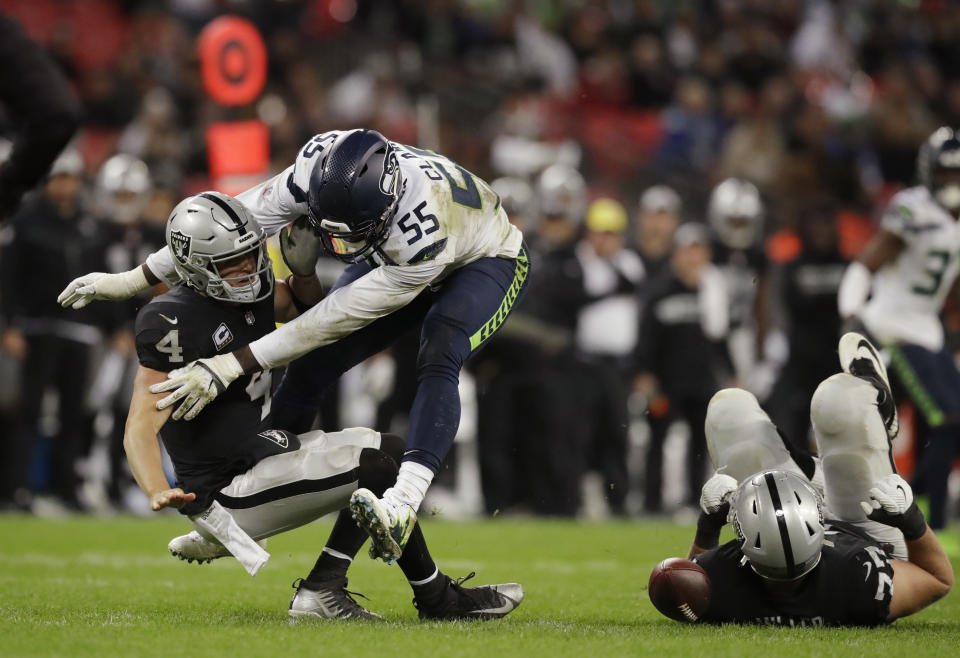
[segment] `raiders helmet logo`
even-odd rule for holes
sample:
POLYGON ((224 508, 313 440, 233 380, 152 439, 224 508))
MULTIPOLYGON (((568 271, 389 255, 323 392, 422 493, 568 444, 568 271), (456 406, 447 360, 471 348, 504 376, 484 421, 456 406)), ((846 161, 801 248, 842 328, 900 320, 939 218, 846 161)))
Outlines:
POLYGON ((177 230, 170 232, 170 246, 173 251, 176 258, 181 261, 185 260, 189 257, 190 253, 192 238, 184 234, 177 230))
POLYGON ((285 449, 289 447, 289 440, 286 434, 279 430, 270 429, 257 434, 259 436, 275 443, 279 446, 285 449))

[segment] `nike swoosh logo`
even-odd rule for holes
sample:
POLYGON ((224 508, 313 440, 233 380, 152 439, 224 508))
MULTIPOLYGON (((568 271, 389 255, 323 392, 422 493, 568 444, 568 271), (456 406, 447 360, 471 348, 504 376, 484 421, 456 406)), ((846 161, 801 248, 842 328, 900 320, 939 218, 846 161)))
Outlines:
POLYGON ((472 615, 495 614, 505 614, 516 608, 516 602, 505 595, 501 594, 506 601, 504 604, 496 608, 488 608, 471 612, 472 615))
POLYGON ((162 313, 158 313, 161 317, 171 324, 174 325, 178 324, 178 319, 177 317, 171 318, 162 313))

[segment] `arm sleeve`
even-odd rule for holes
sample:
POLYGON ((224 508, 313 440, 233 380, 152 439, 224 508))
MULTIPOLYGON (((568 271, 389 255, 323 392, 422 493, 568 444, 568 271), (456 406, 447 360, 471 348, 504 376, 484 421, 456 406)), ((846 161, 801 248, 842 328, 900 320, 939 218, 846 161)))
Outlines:
POLYGON ((432 262, 411 266, 385 266, 374 269, 350 284, 336 290, 302 315, 249 345, 256 360, 266 370, 285 364, 314 349, 335 341, 404 306, 414 299, 426 286, 443 272, 445 264, 432 262))
POLYGON ((15 209, 23 193, 31 188, 41 179, 72 136, 79 124, 80 106, 70 89, 65 77, 42 47, 28 38, 14 19, 0 15, 0 97, 7 112, 17 120, 18 129, 9 158, 0 169, 0 215, 10 215, 15 209))

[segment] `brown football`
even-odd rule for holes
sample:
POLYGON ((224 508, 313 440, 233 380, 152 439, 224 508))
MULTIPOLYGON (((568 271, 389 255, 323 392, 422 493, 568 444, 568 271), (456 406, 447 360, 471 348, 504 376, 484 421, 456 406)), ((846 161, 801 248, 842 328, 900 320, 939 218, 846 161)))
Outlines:
POLYGON ((692 623, 698 621, 708 608, 711 597, 710 581, 705 571, 698 565, 691 561, 680 558, 668 558, 657 565, 651 573, 648 586, 650 600, 661 613, 674 620, 692 623))

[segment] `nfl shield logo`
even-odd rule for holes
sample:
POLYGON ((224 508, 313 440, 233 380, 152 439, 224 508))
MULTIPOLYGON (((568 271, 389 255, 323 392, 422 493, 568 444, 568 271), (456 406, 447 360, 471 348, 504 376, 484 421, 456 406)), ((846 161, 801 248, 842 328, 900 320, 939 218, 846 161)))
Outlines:
POLYGON ((191 243, 191 237, 184 234, 177 230, 173 230, 170 235, 170 245, 177 259, 182 261, 187 259, 190 253, 191 243))

